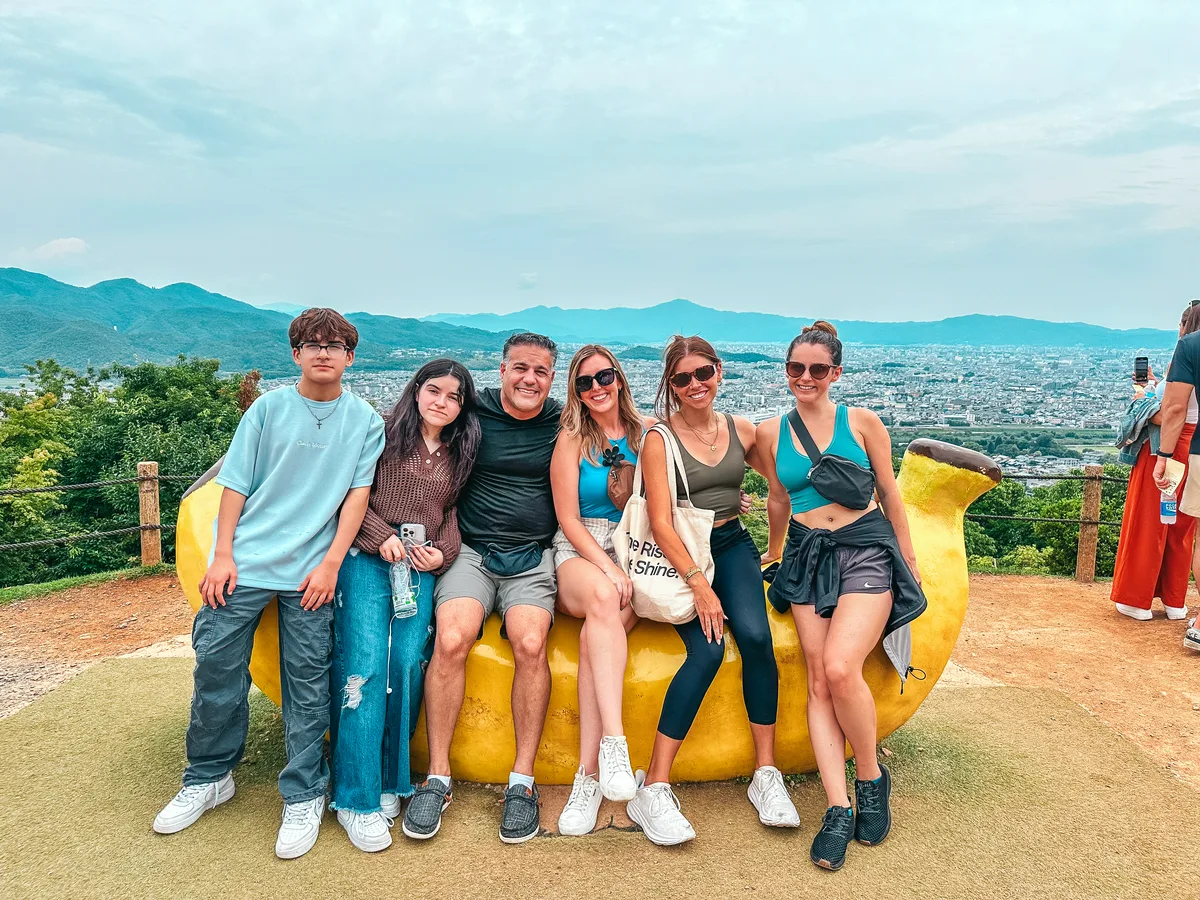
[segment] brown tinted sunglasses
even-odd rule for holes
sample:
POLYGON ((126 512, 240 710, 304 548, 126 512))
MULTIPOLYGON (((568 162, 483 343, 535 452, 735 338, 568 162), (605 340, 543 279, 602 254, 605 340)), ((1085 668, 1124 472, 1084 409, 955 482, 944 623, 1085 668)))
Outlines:
POLYGON ((669 380, 674 386, 680 389, 688 388, 694 376, 697 381, 702 382, 709 380, 714 377, 716 370, 715 365, 709 364, 698 368, 691 372, 679 372, 671 376, 669 380))
POLYGON ((827 377, 834 367, 829 364, 816 363, 807 366, 803 363, 788 361, 786 364, 786 370, 788 377, 795 379, 801 378, 805 373, 806 369, 814 380, 822 380, 827 377))

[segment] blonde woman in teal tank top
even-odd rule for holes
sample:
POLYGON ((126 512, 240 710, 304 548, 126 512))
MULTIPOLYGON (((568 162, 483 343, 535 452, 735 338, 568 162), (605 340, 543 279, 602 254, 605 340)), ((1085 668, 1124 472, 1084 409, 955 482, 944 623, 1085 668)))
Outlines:
POLYGON ((568 370, 566 403, 551 465, 551 483, 559 529, 553 541, 558 587, 557 610, 585 621, 580 634, 578 681, 580 720, 580 763, 569 798, 558 820, 561 835, 588 835, 595 827, 601 799, 628 801, 636 791, 622 721, 622 696, 627 657, 626 633, 637 620, 630 605, 633 585, 616 561, 611 538, 621 515, 607 494, 608 474, 618 452, 630 463, 636 463, 646 422, 637 412, 625 374, 612 352, 599 345, 587 345, 575 353, 568 370))
POLYGON ((809 732, 829 806, 809 856, 819 868, 840 869, 852 838, 865 845, 879 844, 890 831, 890 775, 876 757, 877 722, 874 699, 862 675, 863 662, 884 634, 905 626, 925 609, 916 560, 892 465, 890 436, 877 415, 868 410, 835 404, 828 390, 841 376, 842 348, 834 326, 820 320, 793 340, 786 357, 787 382, 796 400, 796 410, 817 452, 855 463, 866 486, 874 475, 874 496, 863 509, 850 508, 823 497, 808 479, 813 465, 787 415, 766 420, 757 427, 757 442, 767 463, 769 540, 763 563, 784 558, 769 595, 777 610, 791 609, 807 665, 809 732), (855 794, 857 813, 851 806, 845 778, 844 747, 849 742, 856 762, 855 794), (826 572, 838 587, 833 598, 813 598, 809 585, 823 581, 815 573, 826 572), (804 555, 819 545, 825 555, 804 555))

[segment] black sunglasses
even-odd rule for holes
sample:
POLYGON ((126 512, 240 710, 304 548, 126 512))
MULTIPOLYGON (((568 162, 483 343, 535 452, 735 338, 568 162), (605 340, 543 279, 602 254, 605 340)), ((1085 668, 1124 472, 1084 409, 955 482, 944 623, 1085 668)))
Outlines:
POLYGON ((682 389, 687 388, 694 377, 697 381, 702 382, 709 380, 715 375, 716 369, 715 365, 709 364, 698 368, 691 372, 679 372, 671 376, 669 380, 675 387, 682 389))
POLYGON ((812 364, 807 366, 803 363, 788 361, 786 364, 786 370, 788 377, 795 379, 799 379, 805 374, 806 368, 814 380, 822 380, 827 377, 834 366, 828 364, 818 363, 812 364))
POLYGON ((599 370, 593 375, 580 375, 575 378, 574 385, 577 392, 581 394, 586 392, 592 388, 593 382, 603 387, 613 384, 618 374, 613 366, 599 370))

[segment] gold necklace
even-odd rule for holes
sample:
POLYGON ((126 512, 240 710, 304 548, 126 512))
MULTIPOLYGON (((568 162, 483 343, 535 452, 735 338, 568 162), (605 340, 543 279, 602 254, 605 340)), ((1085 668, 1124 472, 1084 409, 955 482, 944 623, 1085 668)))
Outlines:
POLYGON ((710 450, 715 453, 718 450, 716 442, 719 436, 720 428, 720 418, 716 418, 716 427, 712 439, 707 438, 699 432, 681 415, 681 418, 686 426, 703 442, 710 444, 710 450))

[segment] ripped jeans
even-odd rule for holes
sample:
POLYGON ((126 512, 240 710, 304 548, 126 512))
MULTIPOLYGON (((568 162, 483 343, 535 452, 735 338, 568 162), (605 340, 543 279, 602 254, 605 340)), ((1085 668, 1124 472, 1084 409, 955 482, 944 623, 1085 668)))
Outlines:
POLYGON ((433 644, 431 639, 434 575, 420 573, 416 615, 403 619, 393 618, 389 571, 391 565, 376 555, 351 549, 341 567, 334 604, 334 649, 330 675, 331 742, 333 782, 331 808, 364 813, 379 811, 381 792, 409 796, 413 793, 408 746, 415 729, 423 693, 424 672, 433 644))

